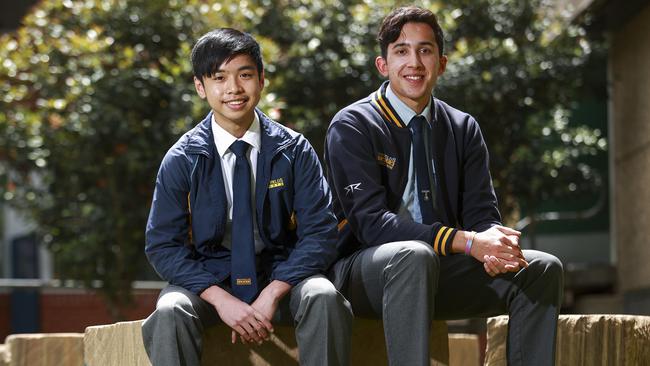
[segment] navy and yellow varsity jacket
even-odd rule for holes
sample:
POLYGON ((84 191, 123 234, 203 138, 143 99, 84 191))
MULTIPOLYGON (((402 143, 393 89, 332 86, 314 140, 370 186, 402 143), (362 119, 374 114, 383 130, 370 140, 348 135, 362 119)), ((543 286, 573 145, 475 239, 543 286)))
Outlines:
MULTIPOLYGON (((230 273, 230 251, 221 245, 227 218, 227 203, 221 165, 212 133, 210 112, 204 120, 178 140, 165 155, 159 170, 147 226, 145 252, 150 263, 164 280, 198 294, 213 284, 227 286, 230 273)), ((273 121, 256 109, 260 119, 261 147, 258 159, 255 191, 256 213, 255 222, 266 248, 260 253, 258 272, 267 280, 279 280, 295 285, 307 277, 324 272, 336 258, 336 220, 331 210, 331 195, 316 154, 307 140, 301 135, 273 121)))
POLYGON ((333 193, 334 201, 334 211, 338 220, 339 235, 337 246, 339 257, 347 256, 360 249, 395 241, 420 240, 431 244, 435 252, 442 256, 451 254, 451 244, 458 229, 469 230, 480 232, 500 223, 500 216, 489 170, 488 152, 478 124, 472 116, 460 111, 433 97, 432 109, 433 135, 432 151, 436 176, 436 195, 437 209, 442 221, 431 225, 421 224, 397 214, 407 182, 411 143, 411 133, 384 96, 388 81, 378 90, 369 96, 343 109, 335 115, 327 131, 325 154, 326 175, 333 193))

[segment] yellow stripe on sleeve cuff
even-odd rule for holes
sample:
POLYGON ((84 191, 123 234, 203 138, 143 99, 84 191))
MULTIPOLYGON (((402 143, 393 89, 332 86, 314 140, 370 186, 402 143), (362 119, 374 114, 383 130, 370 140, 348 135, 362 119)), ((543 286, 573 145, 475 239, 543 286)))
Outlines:
POLYGON ((442 226, 438 231, 435 237, 433 244, 433 249, 438 255, 443 256, 452 255, 451 251, 453 239, 457 231, 458 230, 450 227, 442 226))

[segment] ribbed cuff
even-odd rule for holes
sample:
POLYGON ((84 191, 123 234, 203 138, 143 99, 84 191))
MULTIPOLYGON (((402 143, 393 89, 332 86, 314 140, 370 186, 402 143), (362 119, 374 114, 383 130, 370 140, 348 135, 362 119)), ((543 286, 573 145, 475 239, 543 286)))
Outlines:
POLYGON ((446 256, 452 254, 452 246, 453 240, 458 230, 450 227, 441 226, 434 238, 433 247, 434 251, 440 256, 446 256))

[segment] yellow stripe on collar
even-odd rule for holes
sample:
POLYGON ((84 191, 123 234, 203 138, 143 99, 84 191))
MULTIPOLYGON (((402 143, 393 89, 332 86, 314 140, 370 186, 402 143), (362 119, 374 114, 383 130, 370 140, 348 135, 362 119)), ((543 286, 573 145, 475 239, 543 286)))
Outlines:
POLYGON ((385 120, 389 120, 389 119, 388 115, 386 115, 381 106, 375 98, 373 96, 373 98, 372 102, 374 103, 381 115, 385 120))
POLYGON ((384 100, 380 92, 378 90, 374 96, 374 100, 379 107, 384 113, 384 115, 389 117, 388 120, 392 122, 398 126, 398 127, 402 128, 404 127, 399 120, 392 112, 384 100))

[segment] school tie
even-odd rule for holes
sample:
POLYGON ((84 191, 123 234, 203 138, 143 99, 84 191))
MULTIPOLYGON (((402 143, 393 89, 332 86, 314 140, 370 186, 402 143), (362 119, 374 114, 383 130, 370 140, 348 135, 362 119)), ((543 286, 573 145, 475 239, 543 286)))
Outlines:
POLYGON ((231 260, 231 284, 233 295, 245 302, 252 303, 257 293, 257 285, 255 251, 253 232, 253 214, 251 196, 251 170, 246 154, 251 145, 241 140, 237 140, 230 146, 230 150, 235 154, 236 158, 233 181, 233 193, 232 202, 233 206, 231 260))
POLYGON ((432 224, 434 220, 433 203, 433 194, 430 182, 430 174, 424 141, 425 136, 424 131, 426 120, 423 116, 416 116, 408 123, 412 133, 413 159, 416 173, 416 186, 422 219, 422 224, 432 224))

